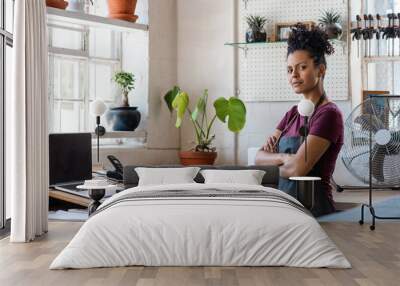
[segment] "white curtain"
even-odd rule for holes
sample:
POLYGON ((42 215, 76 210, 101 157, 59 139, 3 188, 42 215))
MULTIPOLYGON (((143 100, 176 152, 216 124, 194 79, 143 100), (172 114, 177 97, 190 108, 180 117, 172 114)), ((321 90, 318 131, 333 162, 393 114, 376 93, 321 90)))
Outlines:
POLYGON ((11 233, 10 242, 27 242, 32 240, 46 232, 48 228, 47 218, 48 212, 48 132, 47 113, 48 58, 47 41, 46 9, 44 0, 17 0, 15 4, 13 61, 14 59, 13 84, 12 96, 6 99, 8 108, 6 118, 6 146, 7 154, 6 159, 8 170, 8 185, 11 190, 11 233))

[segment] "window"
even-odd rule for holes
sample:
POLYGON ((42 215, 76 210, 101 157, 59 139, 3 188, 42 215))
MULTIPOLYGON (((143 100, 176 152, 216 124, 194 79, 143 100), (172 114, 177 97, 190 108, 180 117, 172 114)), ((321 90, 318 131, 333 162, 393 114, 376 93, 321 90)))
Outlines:
MULTIPOLYGON (((61 26, 49 25, 49 105, 49 124, 51 132, 92 132, 95 128, 95 118, 89 113, 89 106, 92 101, 99 99, 103 100, 108 106, 112 106, 117 97, 118 91, 111 80, 114 73, 121 69, 121 58, 120 53, 121 33, 97 28, 75 28, 67 25, 61 26)), ((101 124, 107 125, 104 117, 101 124)))
POLYGON ((384 90, 388 91, 392 94, 400 94, 400 82, 398 79, 400 76, 400 60, 394 61, 381 61, 377 60, 375 61, 366 63, 366 73, 367 77, 365 85, 367 90, 384 90))
POLYGON ((0 228, 4 228, 6 219, 10 217, 8 204, 10 196, 6 191, 5 184, 5 171, 4 167, 5 165, 4 161, 5 149, 5 124, 4 120, 5 116, 5 101, 7 96, 11 91, 12 54, 13 38, 13 20, 14 0, 0 0, 0 57, 1 61, 0 74, 0 228))
MULTIPOLYGON (((49 124, 50 132, 95 132, 95 117, 90 114, 89 109, 90 103, 99 98, 109 107, 119 106, 121 99, 121 92, 111 79, 116 72, 122 70, 133 73, 135 77, 135 89, 130 92, 129 97, 130 106, 137 106, 141 116, 141 122, 135 133, 129 132, 112 132, 107 120, 107 114, 102 116, 101 123, 106 129, 106 136, 100 140, 100 144, 105 145, 127 144, 142 145, 145 141, 146 131, 145 133, 148 104, 148 33, 141 31, 122 31, 88 25, 76 24, 73 19, 63 19, 63 21, 53 19, 48 23, 49 41, 49 124)), ((100 5, 97 1, 95 5, 100 5)))
POLYGON ((364 0, 364 8, 366 12, 366 14, 370 14, 375 15, 378 13, 381 15, 385 15, 389 13, 395 12, 396 13, 400 12, 400 1, 398 0, 382 0, 378 1, 374 0, 364 0))

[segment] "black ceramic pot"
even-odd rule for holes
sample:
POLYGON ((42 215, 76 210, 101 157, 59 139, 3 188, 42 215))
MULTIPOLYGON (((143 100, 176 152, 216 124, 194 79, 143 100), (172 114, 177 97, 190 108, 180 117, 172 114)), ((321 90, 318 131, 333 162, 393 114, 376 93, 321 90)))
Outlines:
POLYGON ((250 29, 246 33, 246 41, 247 43, 260 42, 266 42, 267 37, 267 33, 266 32, 254 31, 250 29))
POLYGON ((336 39, 340 40, 343 32, 341 25, 338 23, 331 23, 333 24, 328 24, 324 26, 324 29, 327 34, 329 39, 336 39))
POLYGON ((110 108, 106 115, 107 122, 111 126, 113 131, 134 131, 138 126, 140 122, 141 116, 140 112, 137 109, 137 107, 116 107, 114 108, 110 108))

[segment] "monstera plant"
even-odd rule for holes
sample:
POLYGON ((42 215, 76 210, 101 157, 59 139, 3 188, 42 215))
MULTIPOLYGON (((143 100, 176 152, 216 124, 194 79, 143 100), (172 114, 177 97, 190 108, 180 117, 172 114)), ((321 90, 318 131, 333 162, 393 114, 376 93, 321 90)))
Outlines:
POLYGON ((217 119, 222 122, 227 124, 228 129, 233 132, 239 132, 245 126, 246 118, 246 108, 244 104, 240 99, 233 97, 227 99, 223 97, 217 98, 213 103, 214 110, 211 114, 207 112, 208 96, 208 89, 204 90, 203 94, 198 98, 193 110, 190 107, 190 99, 188 94, 176 86, 168 91, 164 97, 164 99, 171 113, 176 111, 176 120, 175 127, 180 128, 185 117, 187 115, 192 124, 195 135, 196 145, 189 151, 181 151, 180 154, 181 163, 184 165, 204 165, 213 164, 217 156, 216 148, 212 144, 215 137, 212 129, 213 125, 217 119))

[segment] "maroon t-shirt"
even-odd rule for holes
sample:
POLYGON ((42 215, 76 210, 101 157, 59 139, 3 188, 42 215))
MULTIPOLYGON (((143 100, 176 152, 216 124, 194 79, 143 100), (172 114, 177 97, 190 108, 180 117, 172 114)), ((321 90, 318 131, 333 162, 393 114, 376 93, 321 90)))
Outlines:
MULTIPOLYGON (((343 144, 344 132, 343 120, 341 112, 335 103, 330 102, 317 108, 313 115, 309 121, 309 134, 321 137, 331 142, 329 147, 313 168, 318 174, 321 177, 323 185, 329 190, 329 196, 332 200, 330 182, 335 166, 337 158, 343 144)), ((297 106, 293 106, 285 115, 276 128, 284 132, 280 136, 285 137, 301 136, 299 132, 300 127, 304 125, 304 117, 299 115, 297 111, 297 106)))

